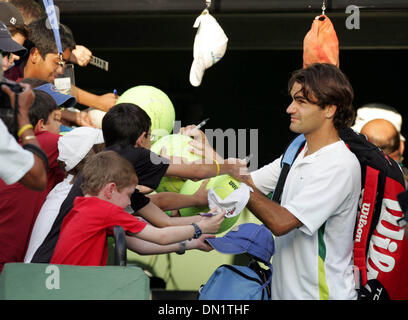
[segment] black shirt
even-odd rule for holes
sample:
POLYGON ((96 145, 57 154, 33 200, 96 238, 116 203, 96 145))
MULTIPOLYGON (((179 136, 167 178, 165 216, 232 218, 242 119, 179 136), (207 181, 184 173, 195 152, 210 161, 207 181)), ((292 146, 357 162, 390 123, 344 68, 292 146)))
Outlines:
MULTIPOLYGON (((144 148, 131 146, 122 147, 115 145, 104 150, 111 150, 116 152, 132 163, 139 180, 139 184, 153 189, 157 188, 169 165, 169 161, 144 148)), ((82 175, 79 175, 62 205, 49 233, 35 253, 32 259, 31 263, 48 263, 51 259, 58 240, 62 223, 66 215, 70 212, 73 207, 74 199, 78 196, 83 196, 81 187, 82 175)), ((148 204, 150 199, 136 189, 131 198, 131 207, 136 212, 148 204)))

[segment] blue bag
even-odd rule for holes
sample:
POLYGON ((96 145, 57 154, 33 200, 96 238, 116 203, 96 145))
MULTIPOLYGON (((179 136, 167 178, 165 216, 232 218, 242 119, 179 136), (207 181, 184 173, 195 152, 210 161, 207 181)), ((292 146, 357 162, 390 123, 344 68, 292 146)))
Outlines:
POLYGON ((249 266, 227 265, 221 265, 213 273, 206 284, 200 288, 199 300, 270 300, 271 298, 270 287, 272 274, 270 270, 264 270, 265 276, 260 275, 249 266), (266 277, 266 281, 261 279, 266 277))
POLYGON ((227 265, 223 265, 217 268, 211 276, 207 283, 201 287, 199 294, 199 300, 271 300, 271 289, 272 267, 270 261, 274 251, 274 239, 271 231, 264 226, 252 223, 245 223, 234 227, 226 234, 222 237, 216 238, 207 238, 206 240, 213 248, 222 253, 229 254, 245 254, 252 259, 248 266, 227 265), (263 269, 258 263, 258 261, 266 265, 268 269, 263 269))

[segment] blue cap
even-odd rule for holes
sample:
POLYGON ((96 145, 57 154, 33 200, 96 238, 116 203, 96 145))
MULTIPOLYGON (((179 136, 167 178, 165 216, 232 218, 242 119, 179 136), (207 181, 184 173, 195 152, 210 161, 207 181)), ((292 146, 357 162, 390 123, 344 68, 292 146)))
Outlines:
POLYGON ((206 240, 213 248, 222 253, 231 254, 236 254, 247 253, 270 266, 270 261, 275 251, 274 244, 274 238, 270 230, 263 225, 259 225, 254 223, 245 223, 234 227, 226 234, 222 237, 214 238, 207 238, 206 240))
POLYGON ((49 94, 56 102, 58 106, 67 108, 75 106, 77 102, 75 97, 74 97, 70 95, 60 93, 58 89, 53 84, 49 83, 42 85, 35 88, 33 89, 38 90, 40 90, 49 94))

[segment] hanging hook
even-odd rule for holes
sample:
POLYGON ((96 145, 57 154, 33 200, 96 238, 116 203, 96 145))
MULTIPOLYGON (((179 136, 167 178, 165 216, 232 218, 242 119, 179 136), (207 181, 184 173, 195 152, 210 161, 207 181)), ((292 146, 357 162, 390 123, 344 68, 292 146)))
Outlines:
POLYGON ((208 14, 209 14, 209 10, 211 6, 211 0, 205 0, 206 6, 206 7, 201 14, 203 15, 208 14))
POLYGON ((322 7, 322 15, 325 15, 326 7, 326 2, 327 1, 323 0, 322 7))

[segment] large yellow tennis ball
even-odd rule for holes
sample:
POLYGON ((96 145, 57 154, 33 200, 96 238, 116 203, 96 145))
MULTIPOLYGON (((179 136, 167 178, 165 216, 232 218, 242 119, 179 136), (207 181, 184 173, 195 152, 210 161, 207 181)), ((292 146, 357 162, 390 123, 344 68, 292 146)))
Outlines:
MULTIPOLYGON (((206 186, 207 191, 211 188, 214 190, 221 199, 224 199, 235 190, 239 188, 240 182, 228 175, 219 175, 221 176, 214 177, 209 180, 206 186)), ((179 193, 189 195, 194 194, 200 187, 204 180, 197 181, 187 180, 183 185, 179 193)), ((208 212, 210 209, 206 206, 202 207, 195 207, 183 208, 179 210, 181 216, 192 216, 197 214, 201 212, 208 212)), ((222 223, 217 233, 221 233, 229 229, 236 223, 240 216, 240 214, 230 218, 226 217, 222 223)))
MULTIPOLYGON (((180 162, 182 163, 193 162, 202 159, 202 157, 193 153, 188 150, 190 147, 189 142, 193 140, 192 138, 184 135, 176 134, 171 134, 161 138, 156 142, 152 146, 150 150, 160 155, 164 146, 165 148, 166 155, 180 157, 180 162)), ((184 183, 183 179, 176 177, 163 177, 156 191, 159 192, 179 192, 182 187, 184 183)))
POLYGON ((117 100, 116 104, 123 103, 132 103, 137 105, 147 113, 151 119, 152 143, 156 142, 159 138, 172 133, 175 119, 175 112, 173 104, 167 95, 162 91, 152 86, 144 85, 140 85, 129 89, 122 94, 117 100))

